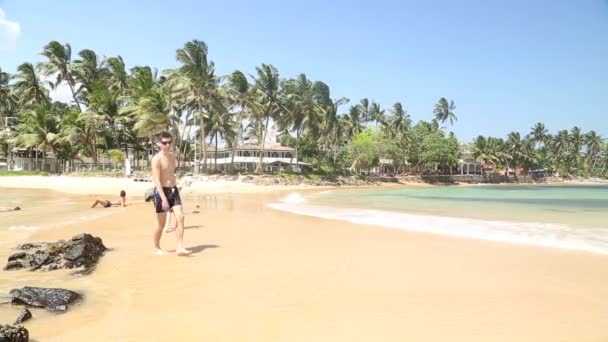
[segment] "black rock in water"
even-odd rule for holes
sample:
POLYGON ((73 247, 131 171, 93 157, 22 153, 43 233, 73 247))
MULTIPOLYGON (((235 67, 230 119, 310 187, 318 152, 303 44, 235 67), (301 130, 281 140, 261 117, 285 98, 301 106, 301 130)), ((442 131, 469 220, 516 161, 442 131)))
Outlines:
POLYGON ((26 250, 38 248, 42 247, 42 244, 26 243, 25 244, 21 244, 17 246, 17 249, 22 250, 26 250))
POLYGON ((10 291, 11 299, 11 304, 22 304, 37 307, 45 308, 50 311, 65 311, 68 309, 68 305, 78 299, 82 298, 81 295, 73 291, 57 288, 25 287, 21 289, 14 289, 10 291))
POLYGON ((32 271, 40 269, 49 271, 58 269, 82 267, 88 269, 95 265, 103 254, 107 249, 103 244, 102 240, 89 234, 79 234, 68 241, 60 240, 53 243, 21 245, 16 248, 23 248, 28 245, 26 249, 36 249, 32 252, 22 252, 16 253, 10 256, 7 264, 3 270, 10 270, 26 268, 32 271))
POLYGON ((26 257, 27 255, 27 253, 25 252, 19 252, 14 254, 10 256, 9 255, 8 261, 10 261, 22 259, 26 257))
POLYGON ((14 261, 9 261, 4 267, 3 269, 5 270, 9 270, 20 269, 24 267, 22 263, 18 260, 12 260, 14 261))
POLYGON ((27 309, 23 309, 20 313, 16 320, 14 324, 16 325, 21 324, 26 321, 33 317, 32 316, 31 312, 27 309))
POLYGON ((29 342, 29 334, 28 330, 21 326, 4 325, 0 325, 0 342, 29 342))

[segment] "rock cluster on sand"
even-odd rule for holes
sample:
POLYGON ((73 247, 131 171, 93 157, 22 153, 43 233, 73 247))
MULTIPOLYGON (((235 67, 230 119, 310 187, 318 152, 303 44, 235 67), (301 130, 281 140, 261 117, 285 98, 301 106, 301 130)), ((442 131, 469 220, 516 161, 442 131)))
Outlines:
POLYGON ((95 265, 103 254, 107 249, 103 244, 102 240, 89 234, 80 234, 72 238, 68 241, 61 240, 53 243, 35 244, 28 243, 17 247, 18 249, 32 251, 34 252, 19 252, 10 256, 4 270, 12 270, 25 268, 31 271, 40 269, 45 270, 53 270, 65 268, 70 269, 80 267, 87 269, 95 265))
POLYGON ((10 291, 11 299, 11 304, 16 304, 27 305, 35 307, 45 308, 50 311, 66 311, 68 308, 68 304, 82 298, 81 295, 73 291, 59 288, 24 287, 20 289, 14 289, 10 291))
POLYGON ((29 341, 29 334, 28 330, 21 326, 5 325, 0 325, 0 342, 25 342, 29 341))

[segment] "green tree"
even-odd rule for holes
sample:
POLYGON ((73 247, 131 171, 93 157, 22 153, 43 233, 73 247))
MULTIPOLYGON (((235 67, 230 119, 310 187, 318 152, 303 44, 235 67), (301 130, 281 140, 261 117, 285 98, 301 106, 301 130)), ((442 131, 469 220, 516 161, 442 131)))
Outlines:
POLYGON ((76 95, 75 86, 75 81, 72 72, 71 49, 70 43, 63 45, 56 41, 52 41, 46 45, 45 45, 41 54, 47 58, 47 62, 39 63, 38 66, 44 76, 56 75, 56 79, 54 85, 55 87, 59 86, 62 82, 66 82, 70 89, 70 91, 79 111, 82 111, 81 105, 76 95))
POLYGON ((435 106, 433 113, 437 121, 443 123, 447 130, 447 121, 453 126, 454 121, 457 121, 457 117, 454 111, 456 108, 453 101, 449 101, 445 98, 441 97, 435 106))

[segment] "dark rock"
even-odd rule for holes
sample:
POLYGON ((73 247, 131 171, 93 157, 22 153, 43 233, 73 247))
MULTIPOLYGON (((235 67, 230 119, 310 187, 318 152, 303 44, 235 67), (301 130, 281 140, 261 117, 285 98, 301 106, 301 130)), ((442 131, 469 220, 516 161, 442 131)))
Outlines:
POLYGON ((74 237, 67 242, 62 240, 52 243, 46 243, 43 245, 31 245, 45 248, 39 249, 29 253, 24 252, 16 253, 9 258, 9 263, 3 268, 6 270, 11 270, 23 268, 27 268, 32 271, 40 269, 47 270, 53 270, 63 268, 74 268, 83 266, 88 269, 95 265, 103 254, 107 249, 103 244, 102 240, 89 234, 81 234, 74 237))
POLYGON ((9 256, 8 260, 9 262, 11 261, 25 258, 27 255, 27 253, 23 252, 19 252, 14 254, 10 256, 9 256))
POLYGON ((23 309, 20 313, 16 320, 14 324, 16 325, 21 324, 26 321, 32 318, 32 316, 31 312, 27 309, 23 309))
POLYGON ((38 269, 44 265, 49 259, 49 254, 43 251, 37 250, 33 255, 33 260, 31 264, 30 270, 34 270, 38 269))
POLYGON ((93 266, 103 254, 103 252, 107 249, 103 244, 102 240, 89 234, 81 234, 71 239, 66 245, 66 249, 63 256, 64 259, 70 262, 70 268, 82 266, 89 267, 93 266))
POLYGON ((42 245, 40 244, 28 243, 24 243, 26 244, 21 244, 16 247, 17 249, 21 250, 25 250, 34 249, 42 247, 42 245))
POLYGON ((29 342, 29 334, 28 330, 21 326, 4 325, 0 325, 0 342, 29 342))
POLYGON ((80 294, 70 290, 53 288, 25 287, 21 289, 14 289, 10 291, 11 299, 11 304, 23 304, 36 307, 46 308, 50 311, 66 311, 69 303, 81 298, 80 294))
POLYGON ((191 213, 197 214, 201 212, 196 210, 191 213))
POLYGON ((20 260, 14 260, 12 261, 10 261, 5 265, 4 270, 13 270, 20 269, 24 267, 20 260))

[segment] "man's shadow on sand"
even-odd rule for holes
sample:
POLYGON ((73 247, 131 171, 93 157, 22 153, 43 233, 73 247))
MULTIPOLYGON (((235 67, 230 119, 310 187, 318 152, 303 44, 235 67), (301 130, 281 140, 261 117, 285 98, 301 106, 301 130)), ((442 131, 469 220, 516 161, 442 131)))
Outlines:
POLYGON ((199 229, 205 227, 201 225, 191 225, 189 226, 185 226, 184 228, 185 230, 192 229, 199 229))
MULTIPOLYGON (((185 247, 193 253, 189 254, 192 255, 197 254, 202 252, 206 249, 214 248, 218 248, 220 247, 219 245, 209 244, 201 244, 203 245, 199 245, 191 247, 185 247)), ((168 252, 175 252, 175 250, 171 250, 168 252)))

